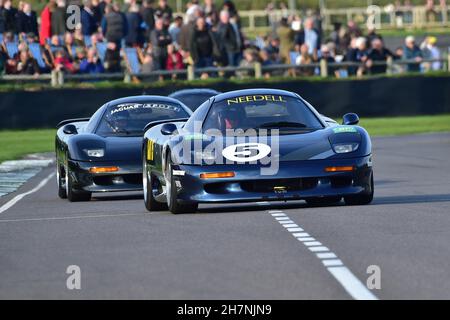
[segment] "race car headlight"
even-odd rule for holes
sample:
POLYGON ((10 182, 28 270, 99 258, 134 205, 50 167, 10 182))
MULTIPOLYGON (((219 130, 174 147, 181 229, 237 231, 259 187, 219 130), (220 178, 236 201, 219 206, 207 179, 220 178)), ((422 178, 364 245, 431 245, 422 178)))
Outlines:
POLYGON ((352 152, 357 150, 359 146, 359 144, 357 143, 349 143, 345 144, 334 144, 333 147, 334 151, 339 154, 352 152))
POLYGON ((215 152, 211 151, 195 151, 193 152, 195 159, 202 160, 211 161, 216 159, 215 152))
POLYGON ((103 157, 104 155, 104 149, 87 149, 83 151, 85 151, 89 157, 103 157))

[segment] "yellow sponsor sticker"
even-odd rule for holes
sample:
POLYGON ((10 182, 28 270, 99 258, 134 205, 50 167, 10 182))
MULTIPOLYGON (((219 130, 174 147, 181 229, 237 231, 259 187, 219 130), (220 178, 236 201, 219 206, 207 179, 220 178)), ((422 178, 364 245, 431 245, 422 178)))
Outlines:
POLYGON ((154 141, 152 140, 148 140, 147 143, 147 160, 153 161, 154 159, 154 141))
POLYGON ((269 95, 247 95, 249 96, 244 96, 236 97, 232 99, 227 99, 227 104, 230 105, 235 104, 239 104, 253 102, 267 101, 270 102, 286 102, 288 101, 284 100, 283 96, 269 95))

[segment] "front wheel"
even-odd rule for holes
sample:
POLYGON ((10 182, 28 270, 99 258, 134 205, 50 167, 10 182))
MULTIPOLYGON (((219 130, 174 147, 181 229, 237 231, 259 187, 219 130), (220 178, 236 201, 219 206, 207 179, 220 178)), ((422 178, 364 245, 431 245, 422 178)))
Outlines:
POLYGON ((373 199, 374 195, 374 181, 373 174, 371 175, 370 186, 370 192, 365 194, 353 195, 344 197, 345 203, 348 205, 366 205, 371 203, 373 199))
POLYGON ((88 201, 91 199, 91 195, 93 195, 89 192, 81 191, 74 191, 73 188, 73 183, 71 175, 68 168, 67 167, 65 171, 66 175, 65 174, 66 189, 67 199, 71 202, 88 201))
POLYGON ((61 176, 61 170, 58 162, 57 160, 56 171, 56 175, 58 194, 59 198, 64 199, 68 198, 67 197, 66 189, 61 176))
POLYGON ((193 213, 197 211, 198 207, 198 203, 179 203, 177 196, 177 189, 174 177, 173 172, 172 164, 170 159, 170 155, 168 155, 167 163, 165 171, 166 188, 166 192, 167 204, 169 210, 174 214, 189 213, 193 213))

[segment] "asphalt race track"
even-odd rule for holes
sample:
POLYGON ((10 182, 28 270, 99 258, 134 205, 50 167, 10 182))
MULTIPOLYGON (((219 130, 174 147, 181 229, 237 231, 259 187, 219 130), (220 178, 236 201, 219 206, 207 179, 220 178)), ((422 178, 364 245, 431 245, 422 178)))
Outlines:
POLYGON ((17 195, 33 190, 10 208, 0 213, 0 299, 21 298, 68 299, 89 298, 200 299, 341 299, 364 298, 395 299, 450 299, 450 134, 428 134, 408 137, 374 138, 375 199, 372 205, 350 207, 342 205, 326 207, 307 207, 304 202, 219 205, 202 205, 198 214, 174 215, 167 212, 147 213, 140 195, 101 195, 86 203, 71 203, 57 198, 55 176, 45 185, 41 182, 53 172, 53 167, 46 168, 15 192, 0 198, 0 208, 17 195), (68 290, 66 286, 66 269, 71 264, 81 268, 81 290, 68 290), (367 268, 372 265, 379 266, 381 273, 381 289, 366 290, 367 268))

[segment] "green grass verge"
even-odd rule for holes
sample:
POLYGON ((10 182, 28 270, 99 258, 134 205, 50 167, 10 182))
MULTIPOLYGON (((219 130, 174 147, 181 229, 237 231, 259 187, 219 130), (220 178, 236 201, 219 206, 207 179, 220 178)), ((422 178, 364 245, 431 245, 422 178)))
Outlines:
POLYGON ((425 133, 436 132, 450 132, 450 114, 444 115, 423 116, 407 117, 376 118, 362 118, 359 125, 363 126, 372 136, 397 135, 401 135, 425 133))
MULTIPOLYGON (((450 132, 450 114, 444 115, 383 118, 362 118, 360 124, 373 136, 400 135, 414 134, 436 132, 450 132)), ((54 138, 56 131, 53 129, 36 129, 34 130, 27 130, 23 131, 9 130, 0 131, 0 144, 2 147, 0 151, 0 162, 7 160, 19 159, 27 154, 33 153, 54 151, 54 138)))
POLYGON ((0 131, 0 144, 2 147, 0 151, 0 162, 7 160, 11 160, 18 159, 27 154, 33 153, 46 152, 54 150, 54 141, 56 130, 52 129, 37 129, 33 130, 27 130, 23 131, 11 130, 4 130, 0 131))

